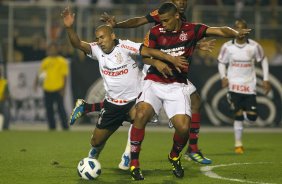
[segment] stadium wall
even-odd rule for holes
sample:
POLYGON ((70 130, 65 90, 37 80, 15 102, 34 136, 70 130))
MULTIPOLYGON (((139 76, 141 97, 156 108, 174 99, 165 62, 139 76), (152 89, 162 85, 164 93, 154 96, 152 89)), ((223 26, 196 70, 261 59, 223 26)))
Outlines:
MULTIPOLYGON (((233 124, 232 115, 226 97, 227 89, 222 89, 218 72, 217 66, 193 65, 190 71, 191 71, 189 78, 197 88, 202 98, 202 106, 201 110, 202 118, 202 124, 206 125, 221 126, 229 126, 233 124)), ((282 120, 282 85, 282 66, 276 66, 274 67, 270 66, 270 81, 272 86, 272 90, 266 97, 263 93, 263 90, 261 86, 262 82, 262 71, 259 66, 256 70, 258 76, 257 83, 258 119, 255 125, 264 127, 265 126, 275 126, 281 124, 282 120)), ((72 68, 72 74, 73 96, 86 99, 90 103, 103 101, 104 93, 103 82, 99 75, 99 70, 96 62, 85 63, 85 62, 72 68), (81 81, 92 85, 87 86, 87 85, 82 86, 81 81), (88 71, 84 68, 91 68, 88 71), (80 93, 84 90, 84 94, 80 93), (83 71, 85 72, 78 72, 83 71)), ((163 110, 162 111, 159 118, 160 124, 167 124, 168 120, 163 110)))

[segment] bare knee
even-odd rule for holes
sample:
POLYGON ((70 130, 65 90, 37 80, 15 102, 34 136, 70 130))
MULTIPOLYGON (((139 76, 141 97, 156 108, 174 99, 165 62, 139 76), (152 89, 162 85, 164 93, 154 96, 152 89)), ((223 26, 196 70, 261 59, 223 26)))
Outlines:
POLYGON ((154 112, 152 108, 149 104, 143 103, 139 104, 138 105, 136 111, 134 122, 134 124, 135 126, 140 128, 144 128, 147 123, 151 118, 153 116, 154 112))

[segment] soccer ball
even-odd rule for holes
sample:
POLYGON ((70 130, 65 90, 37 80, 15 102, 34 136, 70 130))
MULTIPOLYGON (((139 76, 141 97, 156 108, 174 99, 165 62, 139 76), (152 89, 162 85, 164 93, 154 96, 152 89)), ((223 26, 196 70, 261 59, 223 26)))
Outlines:
POLYGON ((84 179, 88 180, 92 180, 98 177, 101 173, 101 165, 97 159, 90 158, 86 157, 87 158, 84 158, 78 163, 77 170, 79 176, 84 179))

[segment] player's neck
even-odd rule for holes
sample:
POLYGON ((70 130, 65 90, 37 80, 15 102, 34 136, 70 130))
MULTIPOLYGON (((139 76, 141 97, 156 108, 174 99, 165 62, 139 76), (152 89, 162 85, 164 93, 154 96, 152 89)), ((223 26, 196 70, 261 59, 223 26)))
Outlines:
POLYGON ((173 31, 179 31, 182 25, 182 21, 179 19, 175 27, 175 30, 173 31))
POLYGON ((238 39, 235 40, 237 44, 245 44, 246 42, 246 38, 240 39, 236 38, 238 39))

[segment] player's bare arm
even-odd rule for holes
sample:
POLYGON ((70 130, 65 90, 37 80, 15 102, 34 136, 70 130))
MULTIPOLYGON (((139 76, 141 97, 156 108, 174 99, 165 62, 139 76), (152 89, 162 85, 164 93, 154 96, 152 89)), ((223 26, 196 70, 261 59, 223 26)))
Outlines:
POLYGON ((157 58, 158 59, 167 61, 171 63, 179 70, 179 68, 187 68, 188 66, 188 64, 186 58, 184 56, 180 56, 174 57, 170 55, 156 49, 149 48, 145 46, 143 46, 141 51, 141 55, 144 56, 157 58))
POLYGON ((113 16, 111 16, 106 13, 104 13, 103 15, 102 13, 100 20, 113 27, 114 28, 135 28, 148 23, 148 21, 146 17, 144 16, 140 17, 136 17, 119 22, 116 22, 115 17, 113 16))
POLYGON ((89 44, 89 43, 80 40, 80 39, 75 31, 74 32, 73 26, 75 15, 70 9, 69 7, 68 7, 64 9, 64 10, 61 14, 61 15, 63 18, 64 25, 71 43, 73 47, 77 48, 88 54, 92 53, 91 52, 91 48, 89 44))
POLYGON ((172 70, 167 64, 161 61, 156 59, 148 58, 144 57, 143 60, 144 63, 148 65, 154 66, 166 79, 168 75, 172 76, 173 75, 172 70))
POLYGON ((229 27, 225 26, 223 27, 209 27, 206 31, 206 35, 209 36, 219 36, 228 38, 243 37, 249 34, 251 30, 252 29, 242 29, 239 31, 237 31, 229 27))

